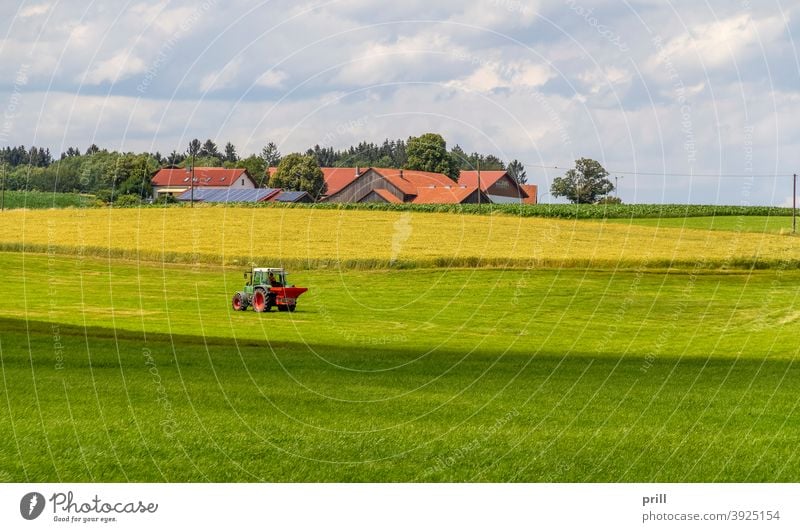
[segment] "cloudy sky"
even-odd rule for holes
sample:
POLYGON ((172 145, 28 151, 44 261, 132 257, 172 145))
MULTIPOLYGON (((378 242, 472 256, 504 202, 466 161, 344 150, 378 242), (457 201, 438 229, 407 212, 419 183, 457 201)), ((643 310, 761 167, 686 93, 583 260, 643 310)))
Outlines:
POLYGON ((791 174, 800 170, 800 62, 795 38, 800 36, 800 4, 795 1, 581 0, 408 0, 397 2, 362 0, 244 2, 236 1, 69 1, 0 3, 0 107, 0 145, 44 145, 57 154, 70 146, 85 148, 92 143, 117 150, 183 151, 191 138, 234 142, 241 155, 255 152, 272 139, 284 154, 316 144, 344 147, 364 139, 377 141, 435 131, 466 149, 524 161, 530 181, 546 190, 553 177, 579 157, 593 157, 619 177, 620 196, 627 202, 660 202, 782 205, 791 202, 791 174))

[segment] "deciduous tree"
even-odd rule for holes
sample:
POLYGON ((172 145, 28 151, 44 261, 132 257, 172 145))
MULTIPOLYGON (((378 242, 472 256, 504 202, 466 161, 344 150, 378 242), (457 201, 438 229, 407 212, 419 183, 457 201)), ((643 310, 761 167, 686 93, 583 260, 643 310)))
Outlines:
POLYGON ((564 176, 556 177, 551 186, 551 195, 558 197, 565 197, 574 203, 596 203, 598 199, 612 191, 614 187, 612 182, 607 178, 608 172, 594 159, 582 158, 575 161, 575 168, 567 171, 564 176))

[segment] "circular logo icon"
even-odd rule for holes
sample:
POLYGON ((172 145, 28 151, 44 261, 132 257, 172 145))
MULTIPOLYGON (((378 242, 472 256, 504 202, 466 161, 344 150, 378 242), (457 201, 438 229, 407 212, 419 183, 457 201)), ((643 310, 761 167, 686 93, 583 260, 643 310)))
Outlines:
POLYGON ((45 500, 43 495, 37 492, 30 492, 22 497, 20 504, 20 512, 23 518, 27 520, 33 520, 40 516, 44 509, 45 505, 45 500))

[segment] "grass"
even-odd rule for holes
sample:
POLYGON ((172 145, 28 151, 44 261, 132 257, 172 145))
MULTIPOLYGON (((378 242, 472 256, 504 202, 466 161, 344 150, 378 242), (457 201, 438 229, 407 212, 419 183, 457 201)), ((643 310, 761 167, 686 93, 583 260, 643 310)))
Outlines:
POLYGON ((239 269, 20 253, 0 253, 5 296, 0 302, 2 383, 0 409, 0 481, 70 481, 771 481, 796 482, 800 477, 797 343, 790 340, 800 334, 800 272, 780 267, 762 271, 710 272, 698 265, 681 271, 556 269, 432 269, 371 271, 321 270, 295 272, 294 283, 310 286, 295 314, 232 313, 228 299, 242 281, 239 269))
POLYGON ((96 202, 94 195, 71 193, 43 192, 36 191, 6 191, 4 201, 4 209, 42 209, 76 207, 87 207, 94 206, 96 202))
POLYGON ((742 232, 789 234, 792 228, 792 216, 710 216, 708 217, 663 218, 642 218, 625 220, 615 219, 613 222, 639 226, 669 228, 679 228, 703 230, 726 231, 737 233, 742 232))
POLYGON ((279 262, 291 268, 403 268, 492 266, 497 267, 588 267, 609 269, 647 267, 692 267, 700 261, 704 268, 795 267, 800 263, 800 240, 788 235, 764 234, 642 226, 605 221, 587 221, 432 213, 314 209, 267 209, 218 206, 192 209, 99 209, 44 211, 10 211, 0 215, 0 250, 91 255, 125 259, 222 265, 279 262))
MULTIPOLYGON (((618 205, 588 204, 545 204, 531 205, 509 204, 404 204, 370 203, 320 203, 316 204, 263 202, 261 203, 231 203, 229 206, 263 209, 276 209, 372 211, 385 211, 400 212, 510 215, 517 217, 536 217, 570 219, 625 219, 648 218, 676 218, 722 216, 791 216, 791 209, 786 207, 760 206, 689 205, 685 204, 622 204, 618 205)), ((170 206, 172 208, 188 208, 186 204, 170 206)), ((151 205, 150 208, 162 208, 157 205, 151 205)))

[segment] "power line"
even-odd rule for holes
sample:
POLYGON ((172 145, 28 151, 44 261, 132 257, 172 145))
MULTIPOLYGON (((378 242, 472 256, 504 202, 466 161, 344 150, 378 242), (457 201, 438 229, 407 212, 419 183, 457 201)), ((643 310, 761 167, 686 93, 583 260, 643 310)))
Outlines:
MULTIPOLYGON (((681 173, 659 172, 631 171, 610 170, 605 170, 610 174, 651 176, 676 177, 707 177, 730 178, 748 178, 753 177, 766 178, 770 177, 775 178, 780 177, 791 176, 793 172, 781 172, 756 174, 758 173, 746 174, 718 173, 719 174, 701 173, 681 173)), ((570 166, 540 165, 529 163, 522 163, 526 167, 545 169, 559 170, 564 171, 570 169, 570 166)))

